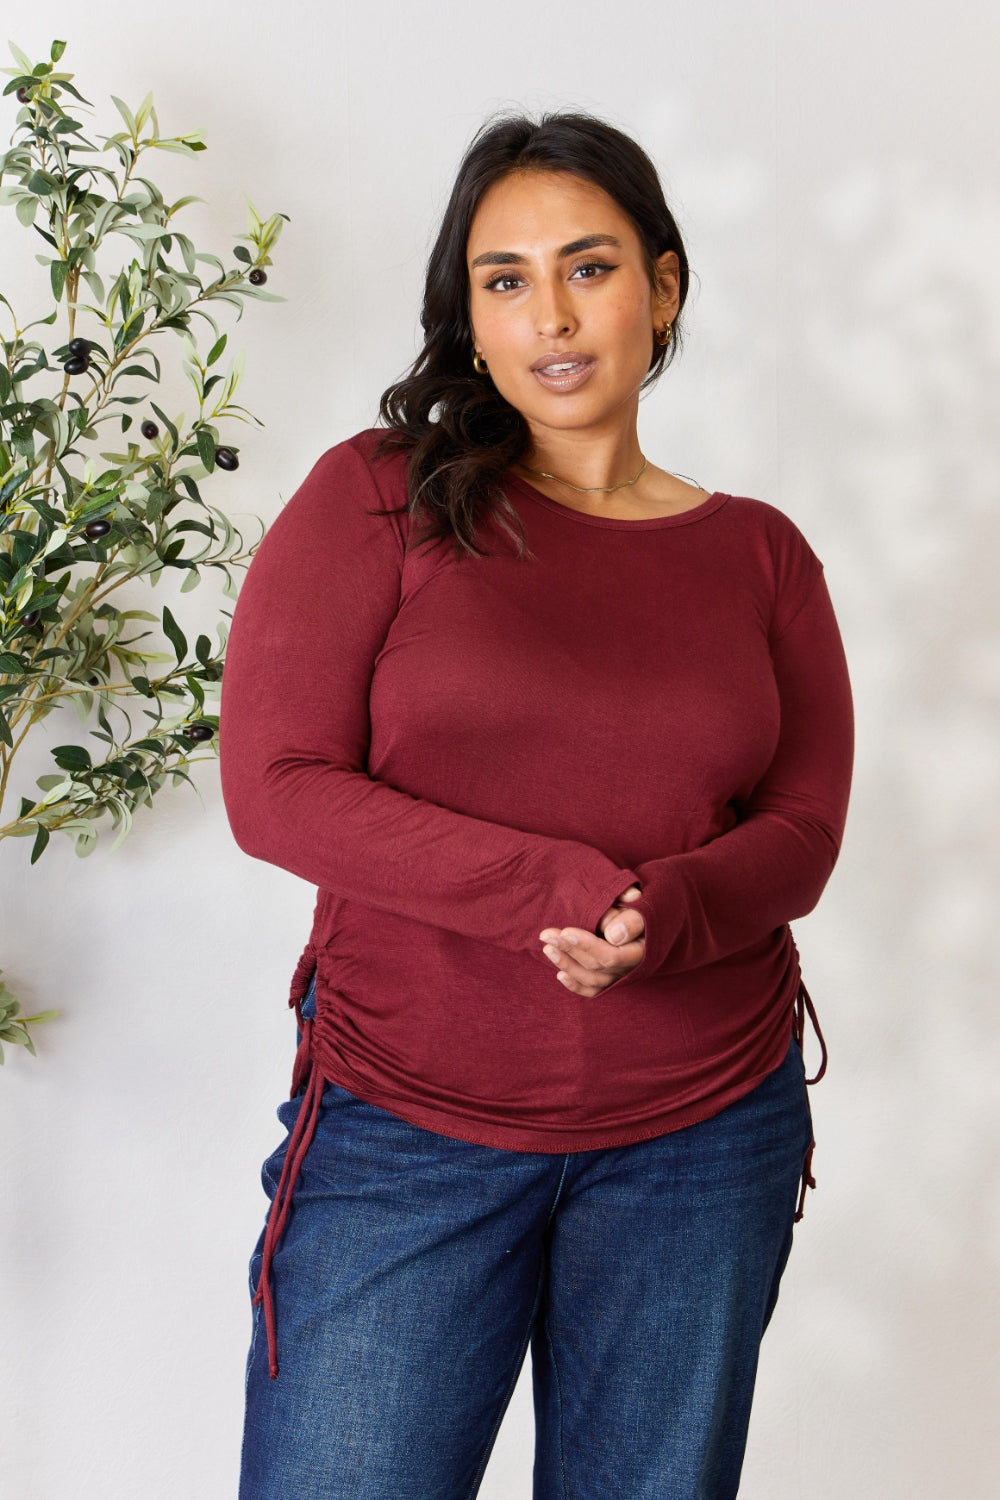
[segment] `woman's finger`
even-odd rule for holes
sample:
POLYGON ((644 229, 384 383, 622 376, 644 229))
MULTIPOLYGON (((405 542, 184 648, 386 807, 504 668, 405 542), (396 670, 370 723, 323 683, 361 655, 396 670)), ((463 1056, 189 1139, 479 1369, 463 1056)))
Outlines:
POLYGON ((640 939, 620 945, 610 944, 590 933, 568 929, 543 947, 544 954, 554 965, 569 972, 575 979, 594 981, 603 975, 605 985, 640 963, 644 952, 644 942, 640 939))
POLYGON ((547 945, 569 955, 584 967, 592 969, 611 968, 620 970, 633 966, 635 953, 642 945, 643 928, 641 918, 635 913, 637 925, 626 942, 612 943, 587 930, 570 928, 560 930, 557 936, 550 939, 547 945))
POLYGON ((585 968, 567 955, 563 955, 563 962, 558 968, 555 976, 564 987, 571 992, 584 997, 593 997, 601 993, 628 969, 601 969, 593 970, 585 968))
POLYGON ((606 940, 617 945, 636 939, 644 933, 645 923, 641 913, 626 907, 615 907, 604 915, 597 925, 597 931, 606 940))

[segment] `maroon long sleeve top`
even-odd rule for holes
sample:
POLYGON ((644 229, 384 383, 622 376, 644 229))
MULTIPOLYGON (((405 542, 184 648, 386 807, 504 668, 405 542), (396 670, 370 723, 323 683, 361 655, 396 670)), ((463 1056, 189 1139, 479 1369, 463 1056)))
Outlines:
POLYGON ((506 491, 524 524, 529 558, 490 520, 481 533, 490 556, 456 558, 450 545, 412 546, 408 514, 381 514, 406 502, 405 457, 373 458, 374 431, 327 450, 272 525, 248 570, 233 618, 223 685, 220 737, 224 802, 239 847, 319 887, 312 932, 291 990, 295 1000, 315 965, 318 1003, 307 1046, 319 1075, 414 1124, 473 1143, 555 1152, 605 1147, 652 1137, 708 1117, 747 1092, 781 1062, 789 1041, 800 969, 788 923, 815 906, 838 856, 850 784, 853 715, 843 650, 820 563, 790 519, 764 502, 717 493, 682 514, 636 521, 593 516, 557 503, 511 474, 506 491), (567 992, 541 948, 542 928, 595 925, 628 885, 639 884, 646 930, 643 962, 592 999, 567 992))

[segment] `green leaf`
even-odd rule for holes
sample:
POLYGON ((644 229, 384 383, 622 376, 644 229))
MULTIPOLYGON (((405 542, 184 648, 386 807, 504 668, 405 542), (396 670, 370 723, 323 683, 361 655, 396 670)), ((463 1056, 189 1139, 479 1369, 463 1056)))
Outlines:
POLYGON ((29 862, 33 865, 38 859, 44 850, 49 841, 50 835, 49 829, 43 824, 38 823, 36 834, 29 862))
POLYGON ((13 748, 13 742, 11 730, 4 710, 0 707, 0 740, 9 747, 13 748))
POLYGON ((265 291, 258 287, 249 286, 240 290, 241 294, 251 299, 275 303, 287 302, 286 297, 265 291))
POLYGON ((56 301, 60 301, 62 297, 67 273, 67 263, 62 260, 53 260, 50 266, 50 275, 53 294, 56 301))
POLYGON ((33 465, 35 457, 34 438, 32 427, 20 424, 11 428, 11 445, 16 452, 29 459, 33 465))
POLYGON ((99 304, 104 304, 106 299, 106 293, 103 281, 99 274, 95 272, 84 270, 83 276, 92 293, 99 304))
POLYGON ((98 838, 98 831, 94 828, 87 828, 76 837, 75 853, 82 858, 92 853, 97 844, 98 838))
POLYGON ((52 63, 58 62, 61 58, 66 48, 67 44, 65 40, 53 40, 51 47, 50 56, 52 63))
POLYGON ((0 674, 25 676, 26 669, 23 660, 17 655, 11 652, 0 652, 0 674))
POLYGON ((72 772, 77 770, 88 771, 92 768, 91 756, 85 747, 73 745, 54 746, 51 753, 56 762, 61 768, 72 772))
POLYGON ((206 362, 206 367, 210 366, 216 362, 223 352, 227 343, 227 335, 224 333, 212 347, 208 355, 206 362))
POLYGON ((106 760, 100 767, 101 775, 108 778, 121 778, 129 772, 130 768, 127 762, 120 757, 106 760))
POLYGON ((75 87, 71 82, 64 78, 60 81, 60 87, 71 94, 80 102, 92 108, 91 102, 84 97, 75 87))
POLYGON ((156 525, 161 518, 166 503, 170 498, 170 492, 162 487, 157 486, 150 490, 145 509, 146 521, 151 525, 156 525))
POLYGON ((179 447, 180 443, 178 431, 174 424, 156 404, 151 402, 152 408, 154 412, 160 419, 166 427, 171 436, 175 448, 179 447))
POLYGON ((15 210, 20 223, 26 227, 32 225, 37 207, 37 200, 34 196, 26 195, 18 200, 15 210))
POLYGON ((16 532, 12 538, 10 555, 13 560, 15 567, 19 570, 32 560, 36 552, 42 544, 42 539, 29 532, 16 532))
POLYGON ((65 186, 64 182, 52 174, 38 169, 32 175, 27 184, 28 191, 40 198, 48 197, 65 186))
POLYGON ((12 42, 8 40, 8 45, 12 55, 25 75, 31 75, 31 63, 27 56, 12 42))
POLYGON ((247 249, 241 245, 237 245, 233 251, 234 257, 242 262, 249 264, 252 263, 252 257, 247 249))
POLYGON ((170 230, 164 226, 143 222, 128 224, 119 222, 112 227, 114 232, 126 234, 144 244, 169 236, 170 230))
POLYGON ((215 469, 215 444, 210 432, 204 428, 199 428, 196 433, 197 448, 199 457, 206 470, 210 473, 215 469))
POLYGON ((112 99, 122 117, 132 134, 136 135, 136 122, 134 117, 128 107, 121 99, 112 94, 112 99))
POLYGON ((174 618, 168 607, 164 606, 163 613, 163 629, 174 648, 178 663, 182 662, 187 653, 188 647, 186 638, 174 618))

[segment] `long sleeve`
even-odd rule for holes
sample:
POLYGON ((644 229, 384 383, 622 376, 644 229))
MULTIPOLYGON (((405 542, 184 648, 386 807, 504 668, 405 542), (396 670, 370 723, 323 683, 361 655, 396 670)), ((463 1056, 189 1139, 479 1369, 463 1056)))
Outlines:
POLYGON ((839 856, 852 773, 853 721, 851 693, 842 644, 825 581, 820 574, 801 608, 771 647, 780 705, 780 738, 771 766, 740 810, 738 824, 700 849, 635 864, 643 895, 635 904, 646 921, 646 954, 641 964, 609 988, 645 980, 651 973, 680 973, 722 959, 757 942, 782 925, 813 910, 839 856))
POLYGON ((388 507, 364 455, 353 443, 343 443, 325 453, 270 527, 249 569, 235 610, 225 666, 220 723, 221 787, 234 838, 246 853, 284 868, 334 895, 516 951, 539 952, 538 930, 547 925, 595 924, 635 876, 586 843, 539 835, 451 810, 372 778, 366 770, 370 739, 369 690, 377 657, 398 609, 405 544, 405 517, 368 514, 388 507))

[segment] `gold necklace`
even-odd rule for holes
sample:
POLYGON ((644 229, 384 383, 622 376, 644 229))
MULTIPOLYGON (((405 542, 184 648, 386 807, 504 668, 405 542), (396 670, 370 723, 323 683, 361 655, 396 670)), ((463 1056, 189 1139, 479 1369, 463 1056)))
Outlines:
POLYGON ((587 494, 594 493, 610 494, 622 488, 634 485, 646 469, 648 461, 644 456, 642 464, 636 475, 617 484, 605 487, 579 487, 566 480, 552 474, 532 468, 523 462, 520 466, 538 477, 545 478, 564 485, 579 493, 587 494))

